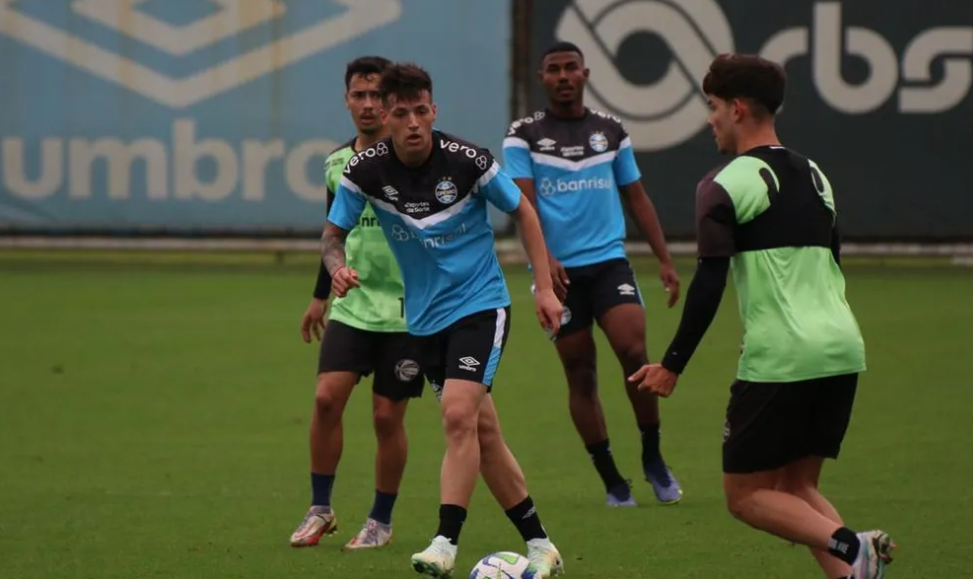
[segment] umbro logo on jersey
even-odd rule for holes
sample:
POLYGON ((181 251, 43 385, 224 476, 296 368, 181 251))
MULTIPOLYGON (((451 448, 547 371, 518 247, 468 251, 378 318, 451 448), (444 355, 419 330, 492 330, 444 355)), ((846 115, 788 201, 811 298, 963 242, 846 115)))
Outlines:
POLYGON ((460 364, 459 368, 465 370, 472 372, 476 372, 478 368, 475 368, 481 364, 476 358, 470 356, 466 356, 459 359, 460 364))
POLYGON ((555 149, 556 141, 552 139, 548 138, 544 138, 536 142, 539 147, 539 151, 551 151, 555 149))
POLYGON ((628 284, 622 284, 617 287, 620 295, 626 296, 630 296, 635 295, 635 289, 632 285, 628 284))
POLYGON ((399 193, 393 186, 387 185, 382 188, 383 192, 388 199, 392 201, 397 201, 398 199, 399 193))

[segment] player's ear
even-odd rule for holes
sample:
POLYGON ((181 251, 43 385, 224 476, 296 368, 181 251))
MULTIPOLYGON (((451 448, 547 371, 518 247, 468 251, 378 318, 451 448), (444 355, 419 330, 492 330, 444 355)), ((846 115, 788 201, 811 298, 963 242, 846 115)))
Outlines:
POLYGON ((728 103, 730 106, 730 113, 732 117, 734 122, 740 122, 743 116, 745 107, 746 106, 741 99, 735 98, 728 103))
POLYGON ((583 70, 583 77, 586 79, 584 80, 588 80, 590 73, 590 69, 586 67, 583 70))
POLYGON ((432 103, 430 108, 432 116, 433 121, 435 121, 437 114, 438 109, 435 103, 432 103))

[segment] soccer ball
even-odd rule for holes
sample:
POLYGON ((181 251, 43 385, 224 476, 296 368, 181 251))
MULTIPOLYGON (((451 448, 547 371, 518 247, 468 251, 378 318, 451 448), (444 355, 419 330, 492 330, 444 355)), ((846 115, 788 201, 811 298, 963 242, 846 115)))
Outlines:
POLYGON ((518 553, 503 551, 493 553, 480 560, 470 573, 469 579, 522 579, 522 575, 529 565, 529 560, 518 553))

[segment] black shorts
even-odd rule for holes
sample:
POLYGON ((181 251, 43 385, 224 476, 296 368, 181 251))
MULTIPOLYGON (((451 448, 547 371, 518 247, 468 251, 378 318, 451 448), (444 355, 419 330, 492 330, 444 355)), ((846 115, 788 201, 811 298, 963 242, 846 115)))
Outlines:
POLYGON ((569 280, 568 293, 563 305, 562 324, 558 335, 562 336, 591 327, 594 321, 611 309, 622 304, 634 304, 642 306, 643 302, 634 273, 628 260, 623 258, 619 258, 586 266, 565 268, 569 280))
POLYGON ((837 458, 850 420, 857 388, 858 374, 854 373, 791 383, 761 383, 737 381, 732 384, 723 437, 723 472, 733 474, 744 474, 775 470, 806 457, 837 458))
POLYGON ((492 388, 492 383, 505 347, 510 327, 510 306, 500 309, 483 311, 463 318, 436 334, 422 337, 423 365, 427 377, 438 398, 447 379, 457 379, 478 382, 486 386, 488 393, 492 388))
POLYGON ((363 330, 332 320, 327 323, 321 343, 318 368, 318 373, 331 372, 357 372, 360 378, 374 373, 373 392, 394 401, 421 397, 425 378, 419 363, 420 349, 416 339, 405 332, 377 332, 363 330))

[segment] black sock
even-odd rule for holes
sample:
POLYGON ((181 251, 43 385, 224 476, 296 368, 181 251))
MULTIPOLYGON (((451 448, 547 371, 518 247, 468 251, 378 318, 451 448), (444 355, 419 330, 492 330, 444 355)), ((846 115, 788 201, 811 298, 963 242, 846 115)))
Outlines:
POLYGON ((372 509, 368 517, 382 524, 391 525, 392 512, 397 496, 396 494, 389 494, 376 490, 375 497, 372 509))
POLYGON ((312 506, 319 506, 330 507, 331 503, 331 494, 335 478, 334 474, 328 475, 313 473, 311 473, 312 497, 312 506))
POLYGON ((439 511, 440 521, 437 536, 442 536, 448 539, 453 545, 457 545, 462 526, 467 515, 467 509, 457 505, 445 504, 441 504, 439 511))
POLYGON ((660 439, 660 424, 653 425, 640 425, 639 429, 641 433, 642 449, 642 464, 645 465, 661 460, 660 439))
POLYGON ((596 469, 603 481, 607 492, 626 484, 626 483, 616 467, 610 448, 609 439, 605 441, 587 446, 586 448, 592 459, 596 469))
POLYGON ((828 545, 828 550, 830 554, 842 560, 850 565, 854 563, 858 556, 860 548, 860 542, 855 532, 845 527, 840 527, 832 536, 828 545))
POLYGON ((534 539, 543 539, 548 537, 541 523, 535 507, 530 496, 517 505, 506 511, 506 514, 510 520, 516 527, 525 542, 534 539))

